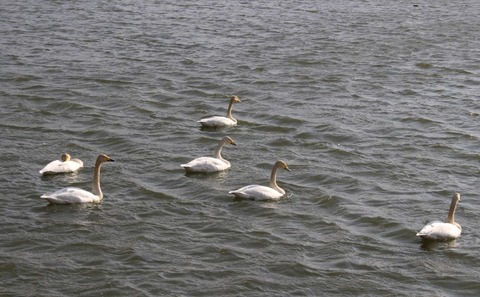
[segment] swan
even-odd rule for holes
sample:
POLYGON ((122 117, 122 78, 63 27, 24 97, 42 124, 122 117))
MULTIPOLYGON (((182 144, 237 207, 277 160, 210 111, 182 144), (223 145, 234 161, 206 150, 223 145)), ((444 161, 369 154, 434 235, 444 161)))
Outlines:
POLYGON ((92 192, 87 191, 79 188, 73 187, 67 187, 52 193, 42 195, 41 198, 46 199, 49 203, 54 204, 72 204, 83 203, 98 202, 102 200, 103 196, 100 186, 100 170, 102 163, 107 162, 113 162, 115 161, 105 154, 102 154, 97 157, 96 161, 92 185, 92 192))
POLYGON ((435 221, 429 223, 419 231, 416 235, 420 237, 425 240, 436 240, 443 241, 452 240, 460 236, 462 229, 459 224, 454 222, 454 215, 457 205, 460 200, 460 193, 455 193, 452 198, 448 215, 448 219, 447 222, 435 221))
POLYGON ((61 156, 61 160, 55 160, 46 165, 43 169, 38 172, 42 175, 43 175, 63 173, 70 173, 74 172, 83 167, 83 162, 80 160, 76 158, 72 159, 71 158, 70 154, 64 152, 61 156))
POLYGON ((232 112, 233 104, 236 103, 241 102, 239 98, 236 96, 232 96, 230 100, 229 105, 227 111, 227 115, 226 117, 220 116, 215 116, 204 118, 198 121, 201 125, 202 127, 207 128, 212 128, 225 127, 236 126, 237 124, 237 120, 232 116, 232 112))
POLYGON ((187 173, 209 173, 221 171, 225 170, 231 167, 230 162, 224 159, 221 155, 221 151, 224 145, 228 144, 235 145, 237 144, 229 136, 225 136, 219 143, 216 149, 213 157, 200 157, 193 160, 186 164, 180 165, 185 169, 187 173))
POLYGON ((283 161, 280 160, 275 163, 272 170, 270 179, 269 186, 253 185, 249 185, 233 191, 229 191, 229 193, 234 195, 236 199, 237 198, 256 200, 278 200, 285 195, 285 191, 277 185, 276 180, 276 176, 278 169, 284 169, 288 171, 292 171, 288 167, 288 165, 283 161))

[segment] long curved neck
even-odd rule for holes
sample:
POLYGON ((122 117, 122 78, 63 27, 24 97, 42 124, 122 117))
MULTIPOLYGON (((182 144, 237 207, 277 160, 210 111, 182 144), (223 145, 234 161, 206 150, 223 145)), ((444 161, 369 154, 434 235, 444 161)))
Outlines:
POLYGON ((231 100, 228 107, 227 112, 227 118, 234 120, 235 120, 232 115, 232 111, 234 102, 235 101, 231 100))
POLYGON ((456 199, 452 199, 448 215, 448 223, 453 224, 455 224, 454 219, 454 215, 458 202, 458 200, 456 199))
POLYGON ((221 141, 218 145, 216 149, 214 154, 215 158, 222 160, 226 160, 221 156, 221 153, 222 149, 225 144, 225 141, 221 141))
POLYGON ((101 200, 103 198, 103 194, 101 190, 100 183, 100 171, 102 163, 101 160, 97 159, 95 166, 94 175, 92 183, 92 193, 100 197, 101 200))
POLYGON ((277 185, 276 181, 276 177, 279 165, 277 164, 276 163, 272 170, 270 178, 269 186, 272 188, 277 189, 282 189, 277 185))

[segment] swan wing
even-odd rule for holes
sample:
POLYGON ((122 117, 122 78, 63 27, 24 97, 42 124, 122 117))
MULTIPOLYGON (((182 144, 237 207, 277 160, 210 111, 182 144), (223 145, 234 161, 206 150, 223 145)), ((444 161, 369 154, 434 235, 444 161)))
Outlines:
POLYGON ((102 199, 92 193, 82 189, 73 187, 67 187, 52 193, 42 195, 41 198, 45 199, 49 202, 53 204, 72 204, 85 203, 98 202, 102 199))
POLYGON ((77 159, 72 159, 74 160, 65 161, 65 162, 58 160, 53 161, 48 164, 41 170, 39 172, 44 175, 48 174, 69 173, 73 172, 77 170, 82 167, 83 167, 83 163, 81 160, 77 159))
POLYGON ((74 158, 69 161, 74 162, 75 162, 79 164, 79 168, 83 167, 84 165, 83 161, 81 161, 81 160, 77 158, 74 158))
POLYGON ((416 235, 423 239, 434 240, 451 240, 456 238, 460 236, 461 232, 461 228, 453 224, 443 222, 439 221, 434 221, 429 223, 420 230, 416 235))
POLYGON ((43 169, 39 171, 40 174, 59 173, 61 172, 61 165, 63 162, 59 160, 54 160, 46 165, 43 169))
POLYGON ((202 119, 198 121, 203 127, 224 127, 233 126, 237 125, 237 121, 226 117, 220 116, 212 116, 214 117, 210 117, 202 119))
POLYGON ((226 170, 231 166, 229 162, 225 160, 221 160, 217 158, 209 157, 201 157, 193 160, 186 164, 180 165, 188 172, 195 172, 208 173, 226 170))
POLYGON ((76 171, 82 167, 83 167, 83 162, 78 159, 74 159, 69 161, 64 162, 63 166, 64 172, 72 172, 76 171))
POLYGON ((256 200, 262 201, 269 200, 278 200, 285 194, 280 192, 270 187, 258 185, 250 185, 241 188, 237 190, 231 191, 229 193, 234 195, 236 198, 256 200))

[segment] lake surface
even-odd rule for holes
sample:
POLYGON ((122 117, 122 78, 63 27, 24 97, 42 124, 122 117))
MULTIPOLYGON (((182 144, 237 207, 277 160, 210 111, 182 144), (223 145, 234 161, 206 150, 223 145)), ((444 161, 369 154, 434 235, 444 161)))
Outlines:
POLYGON ((57 1, 2 1, 0 13, 0 127, 1 135, 0 214, 0 284, 2 296, 476 296, 480 293, 480 248, 478 179, 480 160, 480 78, 479 0, 445 1, 336 1, 57 1), (70 185, 90 190, 95 157, 104 152, 117 161, 102 166, 103 201, 97 205, 50 206, 39 196, 70 185), (455 216, 464 229, 460 238, 450 243, 424 244, 414 235, 430 220, 445 220, 453 192, 463 194, 455 216), (283 159, 292 170, 278 173, 278 183, 288 194, 279 202, 236 201, 227 192, 249 184, 267 184, 274 161, 283 159), (233 164, 229 171, 211 175, 186 175, 180 165, 200 156, 210 156, 224 135, 232 137, 238 145, 223 148, 223 156, 233 164), (196 120, 209 115, 224 115, 231 95, 242 98, 232 112, 239 121, 238 127, 213 131, 201 130, 196 120), (74 174, 41 177, 37 171, 64 152, 83 160, 86 167, 74 174))

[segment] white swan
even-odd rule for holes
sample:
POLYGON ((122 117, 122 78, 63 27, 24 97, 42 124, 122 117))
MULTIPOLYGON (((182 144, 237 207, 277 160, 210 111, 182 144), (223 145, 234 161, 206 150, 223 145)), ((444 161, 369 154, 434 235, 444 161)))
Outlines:
POLYGON ((204 118, 198 121, 204 128, 216 128, 223 127, 236 126, 237 124, 237 120, 232 116, 232 112, 233 104, 236 103, 241 102, 239 98, 236 96, 232 96, 234 97, 231 97, 227 111, 227 115, 226 117, 220 116, 215 116, 204 118))
POLYGON ((238 198, 256 200, 278 200, 285 195, 285 191, 276 184, 276 178, 277 170, 281 168, 286 170, 291 171, 288 166, 284 161, 277 161, 273 167, 270 179, 269 186, 253 185, 246 186, 236 190, 228 192, 238 198))
POLYGON ((419 231, 416 235, 426 240, 436 240, 443 241, 452 240, 460 236, 462 229, 459 224, 454 222, 454 215, 457 205, 460 200, 460 194, 456 192, 453 196, 450 206, 447 222, 435 221, 429 223, 419 231))
POLYGON ((103 199, 103 194, 101 190, 100 183, 100 170, 102 163, 107 162, 115 162, 109 156, 102 154, 97 157, 96 161, 92 185, 92 193, 82 189, 74 187, 68 187, 49 194, 45 194, 40 197, 44 199, 53 204, 72 204, 83 203, 98 202, 103 199))
POLYGON ((224 159, 221 155, 221 151, 224 145, 227 144, 236 145, 234 141, 229 137, 225 136, 219 143, 216 149, 213 157, 200 157, 193 160, 186 164, 180 165, 185 169, 187 173, 209 173, 226 170, 231 167, 230 162, 224 159))
POLYGON ((78 159, 74 158, 75 159, 71 159, 71 156, 67 153, 63 153, 61 156, 61 160, 55 160, 46 165, 43 169, 39 171, 40 174, 45 175, 52 174, 67 173, 71 173, 76 171, 84 166, 82 161, 78 159))

